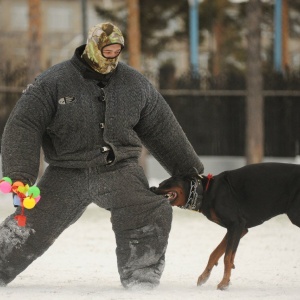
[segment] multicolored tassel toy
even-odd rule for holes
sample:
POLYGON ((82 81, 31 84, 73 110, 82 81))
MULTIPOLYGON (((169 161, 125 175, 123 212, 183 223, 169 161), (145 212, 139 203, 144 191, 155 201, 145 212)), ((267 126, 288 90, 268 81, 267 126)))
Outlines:
POLYGON ((26 224, 25 208, 30 209, 34 208, 35 206, 41 198, 40 193, 40 189, 34 185, 30 187, 27 183, 26 185, 20 181, 15 181, 14 184, 9 177, 3 177, 0 181, 0 191, 6 194, 9 193, 14 193, 13 202, 15 207, 21 206, 21 214, 14 216, 19 226, 24 227, 26 224))

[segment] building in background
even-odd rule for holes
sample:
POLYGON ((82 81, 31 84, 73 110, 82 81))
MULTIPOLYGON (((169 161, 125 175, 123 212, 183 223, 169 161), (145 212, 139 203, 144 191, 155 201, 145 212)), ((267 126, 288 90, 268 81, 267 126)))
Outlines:
MULTIPOLYGON (((41 0, 42 40, 42 46, 41 65, 43 69, 69 58, 74 53, 74 48, 83 43, 82 27, 81 0, 41 0)), ((28 42, 28 0, 0 0, 0 48, 2 55, 2 59, 10 61, 14 65, 24 65, 27 56, 28 42)), ((87 2, 88 27, 102 21, 96 14, 94 7, 96 5, 110 5, 111 1, 89 0, 87 2)))
MULTIPOLYGON (((72 56, 75 48, 83 43, 82 24, 82 4, 80 0, 40 0, 41 8, 42 35, 41 64, 42 71, 53 65, 69 58, 72 56)), ((29 12, 28 5, 28 0, 0 0, 0 49, 2 56, 1 64, 5 64, 9 63, 11 69, 25 67, 28 54, 28 16, 29 12)), ((185 43, 175 43, 171 45, 162 53, 155 57, 149 58, 142 57, 142 71, 155 85, 157 82, 157 76, 160 65, 167 61, 175 62, 176 72, 187 72, 189 67, 188 62, 188 41, 185 43)), ((106 20, 101 18, 95 11, 95 6, 102 6, 106 8, 116 7, 121 0, 86 0, 87 28, 106 20)), ((126 52, 121 57, 122 60, 127 61, 126 52)), ((202 58, 203 65, 206 60, 202 58)))

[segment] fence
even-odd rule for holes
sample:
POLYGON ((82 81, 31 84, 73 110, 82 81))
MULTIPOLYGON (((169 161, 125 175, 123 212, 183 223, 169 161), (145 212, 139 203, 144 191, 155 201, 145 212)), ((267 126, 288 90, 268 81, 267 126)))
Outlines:
MULTIPOLYGON (((244 156, 245 150, 245 101, 247 93, 243 90, 212 90, 208 91, 188 90, 161 90, 161 92, 171 107, 179 122, 199 155, 234 156, 244 156)), ((299 154, 300 130, 300 91, 284 90, 285 91, 273 90, 263 91, 264 101, 264 127, 265 139, 264 144, 265 156, 288 157, 294 157, 299 154)))

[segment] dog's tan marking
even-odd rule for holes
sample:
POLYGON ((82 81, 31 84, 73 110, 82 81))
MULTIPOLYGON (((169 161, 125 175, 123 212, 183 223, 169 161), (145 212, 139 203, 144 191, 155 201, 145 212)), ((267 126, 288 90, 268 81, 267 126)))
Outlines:
POLYGON ((214 209, 210 209, 210 214, 209 219, 213 222, 219 224, 217 225, 222 225, 222 223, 220 219, 216 214, 215 210, 214 209))

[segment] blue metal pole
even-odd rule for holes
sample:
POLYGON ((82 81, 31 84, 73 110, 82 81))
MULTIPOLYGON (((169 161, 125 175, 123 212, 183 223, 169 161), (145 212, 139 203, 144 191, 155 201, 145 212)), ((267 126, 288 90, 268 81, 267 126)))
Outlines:
POLYGON ((282 0, 276 0, 275 4, 274 17, 274 67, 275 71, 280 72, 281 74, 282 70, 282 0))
POLYGON ((198 10, 198 5, 199 1, 197 0, 189 0, 189 20, 190 42, 190 63, 191 67, 192 75, 196 77, 199 77, 199 61, 198 57, 199 57, 198 51, 199 41, 199 31, 198 10))

